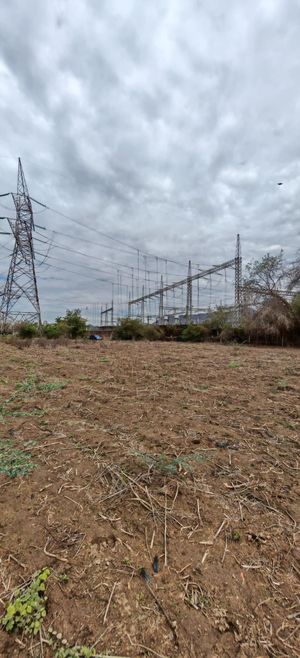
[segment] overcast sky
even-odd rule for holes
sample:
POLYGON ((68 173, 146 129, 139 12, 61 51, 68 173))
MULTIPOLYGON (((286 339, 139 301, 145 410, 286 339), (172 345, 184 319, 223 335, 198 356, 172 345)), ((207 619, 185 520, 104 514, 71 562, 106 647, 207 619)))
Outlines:
MULTIPOLYGON (((0 4, 0 123, 1 139, 0 162, 0 193, 16 189, 17 156, 21 156, 31 196, 87 225, 86 230, 68 219, 37 206, 36 222, 48 229, 36 238, 53 241, 47 262, 38 266, 42 308, 47 320, 70 306, 107 302, 111 297, 111 280, 117 281, 117 267, 122 273, 122 283, 130 284, 131 271, 111 262, 137 267, 137 253, 122 244, 113 242, 91 230, 91 226, 141 250, 182 263, 177 265, 168 264, 169 281, 185 273, 187 261, 206 266, 234 257, 235 235, 240 231, 246 259, 284 248, 290 258, 299 246, 300 207, 300 0, 151 0, 11 0, 0 4), (62 246, 87 255, 63 251, 62 246)), ((141 254, 139 267, 151 271, 147 278, 155 284, 157 268, 166 271, 165 263, 141 254)), ((8 236, 0 236, 0 272, 5 277, 10 245, 8 236)), ((41 262, 49 246, 36 242, 37 262, 41 262)), ((9 199, 2 199, 1 214, 9 213, 2 206, 11 206, 9 199)))

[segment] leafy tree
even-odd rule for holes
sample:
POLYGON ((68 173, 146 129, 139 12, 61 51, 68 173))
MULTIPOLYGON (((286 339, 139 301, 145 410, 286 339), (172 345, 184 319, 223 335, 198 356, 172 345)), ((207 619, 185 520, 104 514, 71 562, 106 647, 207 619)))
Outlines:
POLYGON ((212 312, 204 323, 204 325, 210 333, 217 336, 225 329, 231 327, 230 319, 230 315, 229 310, 220 306, 215 310, 217 311, 212 312))
POLYGON ((145 333, 143 324, 140 320, 128 318, 124 318, 119 322, 118 326, 114 328, 113 333, 113 339, 126 340, 139 340, 144 338, 145 333))
POLYGON ((67 335, 72 338, 83 337, 86 332, 86 320, 81 317, 81 313, 80 309, 76 309, 72 310, 67 310, 65 316, 61 321, 61 318, 58 318, 57 325, 66 331, 67 335))
POLYGON ((287 275, 287 269, 285 266, 283 256, 283 251, 282 249, 278 255, 273 256, 268 253, 259 260, 256 260, 246 266, 247 275, 244 284, 246 288, 253 289, 258 292, 263 291, 274 292, 279 289, 282 281, 287 275))

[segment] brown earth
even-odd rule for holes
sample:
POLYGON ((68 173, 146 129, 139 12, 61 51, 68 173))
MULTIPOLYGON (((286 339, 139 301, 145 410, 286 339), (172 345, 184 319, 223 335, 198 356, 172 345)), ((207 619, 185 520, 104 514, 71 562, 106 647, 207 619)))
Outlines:
POLYGON ((4 441, 31 454, 35 468, 25 477, 0 476, 0 614, 13 589, 45 565, 52 567, 48 585, 48 612, 41 637, 31 641, 21 636, 0 631, 0 656, 7 658, 34 656, 53 658, 54 652, 47 644, 47 629, 49 624, 71 644, 95 645, 97 652, 120 656, 210 657, 251 658, 299 656, 300 568, 295 542, 299 536, 299 392, 300 350, 163 343, 109 343, 99 344, 73 344, 57 347, 33 346, 22 350, 0 343, 1 359, 0 390, 2 415, 0 426, 0 453, 4 441), (158 574, 153 573, 153 557, 158 556, 158 574), (55 382, 66 384, 63 389, 43 385, 55 382))

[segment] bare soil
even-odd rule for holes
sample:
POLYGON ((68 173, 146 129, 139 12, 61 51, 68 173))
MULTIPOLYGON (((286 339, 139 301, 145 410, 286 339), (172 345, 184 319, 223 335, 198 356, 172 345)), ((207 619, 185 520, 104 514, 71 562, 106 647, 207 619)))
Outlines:
MULTIPOLYGON (((34 345, 22 350, 1 343, 0 395, 3 415, 0 419, 0 442, 10 440, 12 445, 29 453, 35 468, 25 477, 0 474, 0 615, 12 591, 44 565, 52 568, 48 584, 48 612, 41 638, 46 640, 49 624, 71 644, 95 645, 97 652, 126 657, 140 656, 258 658, 299 656, 300 566, 295 544, 299 535, 299 407, 300 350, 237 346, 107 342, 100 344, 77 343, 53 348, 34 345)), ((38 637, 32 640, 0 630, 0 656, 7 658, 40 657, 53 658, 54 651, 38 637)))

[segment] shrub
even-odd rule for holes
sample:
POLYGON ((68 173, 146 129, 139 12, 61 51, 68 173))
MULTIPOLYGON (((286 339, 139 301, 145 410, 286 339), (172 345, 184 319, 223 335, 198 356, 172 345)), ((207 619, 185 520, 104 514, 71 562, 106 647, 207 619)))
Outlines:
POLYGON ((208 331, 207 328, 202 325, 190 324, 183 330, 181 336, 181 340, 185 341, 196 342, 202 342, 206 339, 208 335, 208 331))
POLYGON ((220 336, 220 341, 223 343, 234 342, 239 343, 246 342, 247 340, 247 334, 244 328, 242 327, 229 327, 222 330, 220 336))
POLYGON ((117 327, 115 327, 112 334, 112 338, 115 340, 139 340, 144 338, 145 332, 144 326, 140 320, 128 318, 123 318, 119 323, 117 327))
POLYGON ((182 325, 165 325, 159 328, 159 330, 161 335, 161 339, 164 340, 168 341, 177 340, 181 340, 182 329, 182 325))
POLYGON ((63 336, 63 328, 62 323, 61 323, 55 322, 57 323, 43 325, 43 333, 47 339, 54 339, 59 338, 62 334, 63 336))
POLYGON ((143 328, 144 337, 146 340, 153 341, 161 340, 163 336, 162 332, 158 328, 153 325, 144 325, 143 328))
POLYGON ((57 319, 56 322, 58 326, 62 329, 61 333, 65 333, 71 338, 83 337, 86 333, 86 320, 81 317, 81 312, 78 308, 72 311, 70 310, 66 310, 66 314, 63 320, 57 319))
POLYGON ((38 334, 38 328, 36 324, 28 322, 22 322, 18 327, 18 335, 22 338, 32 338, 38 334))

